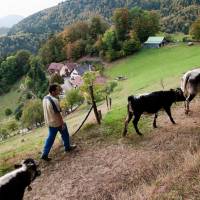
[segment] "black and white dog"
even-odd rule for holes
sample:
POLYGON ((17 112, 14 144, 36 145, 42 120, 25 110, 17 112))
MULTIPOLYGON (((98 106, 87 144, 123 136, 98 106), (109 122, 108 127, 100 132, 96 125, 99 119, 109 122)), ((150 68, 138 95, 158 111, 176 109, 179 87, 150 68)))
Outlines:
POLYGON ((28 189, 31 189, 30 185, 38 175, 39 177, 42 171, 38 170, 38 166, 34 160, 30 158, 29 158, 25 160, 20 164, 16 165, 15 166, 16 169, 8 173, 1 177, 0 178, 0 199, 3 200, 22 200, 23 198, 26 187, 28 187, 28 189))

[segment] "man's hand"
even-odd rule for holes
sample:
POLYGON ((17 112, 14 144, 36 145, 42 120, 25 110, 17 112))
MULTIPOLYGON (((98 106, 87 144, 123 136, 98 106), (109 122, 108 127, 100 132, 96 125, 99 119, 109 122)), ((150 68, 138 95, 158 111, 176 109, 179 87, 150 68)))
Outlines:
POLYGON ((62 125, 62 129, 63 131, 66 127, 65 123, 63 123, 62 125))

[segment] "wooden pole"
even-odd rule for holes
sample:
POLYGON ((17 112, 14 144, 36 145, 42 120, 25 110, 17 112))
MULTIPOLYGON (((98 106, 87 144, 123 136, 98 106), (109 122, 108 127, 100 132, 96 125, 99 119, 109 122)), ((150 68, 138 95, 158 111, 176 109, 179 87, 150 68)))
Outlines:
POLYGON ((93 87, 91 84, 89 87, 89 89, 92 101, 92 105, 93 105, 94 112, 96 119, 97 123, 100 124, 101 124, 100 118, 99 117, 97 108, 96 103, 94 98, 93 87))

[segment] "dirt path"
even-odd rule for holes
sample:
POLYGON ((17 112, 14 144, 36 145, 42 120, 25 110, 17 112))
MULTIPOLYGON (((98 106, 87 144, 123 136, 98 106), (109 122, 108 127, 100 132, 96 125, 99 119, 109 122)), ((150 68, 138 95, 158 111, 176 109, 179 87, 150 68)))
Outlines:
MULTIPOLYGON (((48 164, 42 164, 42 176, 35 181, 32 185, 33 189, 31 192, 26 192, 24 200, 91 200, 89 199, 108 200, 151 199, 149 195, 153 195, 153 191, 155 191, 151 185, 162 178, 166 178, 168 174, 182 168, 188 153, 192 155, 200 149, 200 106, 195 100, 191 107, 192 112, 189 116, 185 116, 182 106, 174 106, 172 112, 174 118, 177 123, 175 126, 171 124, 166 114, 160 114, 157 124, 158 128, 146 134, 141 138, 133 131, 124 139, 120 139, 117 144, 98 144, 91 146, 84 142, 80 143, 77 149, 73 152, 66 154, 60 150, 59 157, 54 159, 52 163, 48 164), (133 141, 135 145, 129 145, 133 141)), ((155 190, 161 192, 164 188, 160 187, 155 190)))

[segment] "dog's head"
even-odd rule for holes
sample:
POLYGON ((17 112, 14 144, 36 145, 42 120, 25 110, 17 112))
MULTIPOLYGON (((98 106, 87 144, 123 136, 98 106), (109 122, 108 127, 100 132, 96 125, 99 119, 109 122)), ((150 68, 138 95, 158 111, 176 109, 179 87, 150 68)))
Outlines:
POLYGON ((15 168, 25 167, 30 174, 31 174, 31 178, 30 182, 33 182, 36 177, 41 175, 41 171, 37 168, 39 168, 39 166, 32 158, 28 158, 24 160, 20 163, 22 164, 17 164, 16 163, 15 168))

